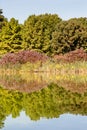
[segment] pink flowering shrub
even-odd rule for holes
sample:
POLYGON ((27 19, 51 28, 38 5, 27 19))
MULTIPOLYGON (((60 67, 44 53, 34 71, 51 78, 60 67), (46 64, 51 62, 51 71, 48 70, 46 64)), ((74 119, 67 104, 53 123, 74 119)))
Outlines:
POLYGON ((2 65, 7 64, 11 63, 9 64, 14 64, 18 63, 23 64, 27 62, 35 63, 39 61, 44 62, 48 59, 48 55, 47 57, 46 55, 35 51, 29 50, 24 50, 26 51, 21 51, 17 53, 8 53, 3 56, 0 60, 0 64, 2 65))
POLYGON ((66 55, 60 54, 62 55, 55 55, 54 58, 56 61, 71 62, 78 61, 87 61, 87 53, 82 49, 78 49, 74 51, 71 51, 71 52, 64 54, 66 55))

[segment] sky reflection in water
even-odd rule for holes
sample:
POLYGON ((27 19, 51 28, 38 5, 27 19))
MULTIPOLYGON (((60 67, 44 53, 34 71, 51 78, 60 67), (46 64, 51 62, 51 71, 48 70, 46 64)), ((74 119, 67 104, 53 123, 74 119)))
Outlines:
POLYGON ((31 121, 25 114, 25 112, 21 112, 20 117, 16 118, 17 119, 12 119, 11 115, 8 117, 7 118, 5 122, 5 127, 1 130, 87 130, 87 116, 74 115, 70 114, 64 114, 62 115, 58 118, 48 119, 42 118, 38 121, 31 121))

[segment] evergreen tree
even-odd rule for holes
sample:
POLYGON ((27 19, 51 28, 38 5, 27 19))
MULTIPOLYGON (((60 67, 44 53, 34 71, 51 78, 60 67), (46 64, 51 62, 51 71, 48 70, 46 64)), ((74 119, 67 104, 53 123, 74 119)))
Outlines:
POLYGON ((2 14, 3 12, 1 8, 0 10, 0 32, 2 28, 2 27, 4 24, 5 19, 3 15, 2 14))
POLYGON ((28 18, 25 22, 24 24, 24 28, 23 39, 26 44, 26 48, 33 49, 35 49, 46 53, 49 54, 51 53, 51 44, 50 42, 52 38, 52 32, 55 30, 55 26, 62 20, 55 14, 53 15, 49 14, 45 14, 43 15, 39 15, 37 16, 33 15, 28 18))
POLYGON ((87 51, 87 19, 85 18, 73 18, 75 19, 71 19, 67 21, 63 21, 57 25, 57 27, 55 31, 53 32, 52 37, 52 41, 51 41, 52 43, 53 53, 57 54, 62 53, 67 53, 65 52, 73 51, 73 50, 82 48, 87 51))
POLYGON ((0 54, 6 53, 7 52, 15 52, 21 50, 23 48, 22 45, 21 29, 21 25, 18 24, 18 20, 16 20, 13 18, 8 22, 7 22, 5 27, 2 28, 2 32, 0 34, 1 41, 0 44, 0 54))

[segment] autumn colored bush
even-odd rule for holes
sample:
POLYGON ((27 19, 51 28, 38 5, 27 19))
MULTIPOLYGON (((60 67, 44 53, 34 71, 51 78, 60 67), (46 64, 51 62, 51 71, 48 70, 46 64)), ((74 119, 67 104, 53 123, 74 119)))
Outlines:
POLYGON ((71 51, 71 52, 64 54, 66 55, 60 54, 62 55, 55 55, 54 58, 56 61, 71 62, 78 61, 87 61, 87 53, 82 49, 78 49, 74 51, 71 51))
POLYGON ((24 50, 26 51, 21 51, 17 53, 8 53, 3 56, 0 60, 0 64, 2 65, 7 64, 17 64, 18 63, 23 64, 27 62, 35 63, 39 61, 44 62, 48 59, 48 56, 44 55, 46 54, 41 53, 31 50, 24 50))
POLYGON ((68 53, 64 54, 66 55, 60 54, 62 55, 56 55, 52 58, 50 58, 44 54, 42 53, 31 50, 19 51, 21 52, 15 53, 8 53, 3 56, 0 60, 0 65, 6 65, 10 64, 10 65, 14 64, 12 65, 19 64, 24 64, 28 62, 31 63, 37 63, 38 61, 42 63, 48 63, 45 61, 50 61, 50 65, 52 62, 53 61, 68 63, 78 61, 87 61, 87 53, 82 49, 77 49, 79 50, 72 51, 68 53))

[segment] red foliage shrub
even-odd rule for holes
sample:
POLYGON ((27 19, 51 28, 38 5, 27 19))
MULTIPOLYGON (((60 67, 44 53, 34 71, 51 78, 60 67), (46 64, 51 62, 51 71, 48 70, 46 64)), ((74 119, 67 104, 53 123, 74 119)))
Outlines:
POLYGON ((74 51, 71 51, 71 52, 64 54, 66 55, 55 55, 54 58, 56 61, 71 62, 78 61, 87 61, 87 53, 82 49, 78 49, 74 51))
POLYGON ((9 53, 3 56, 0 60, 0 64, 3 64, 1 65, 6 64, 10 64, 8 63, 14 64, 18 63, 23 64, 27 62, 29 62, 34 63, 39 61, 44 62, 48 59, 48 58, 49 57, 44 54, 34 51, 30 50, 25 50, 27 51, 23 51, 16 53, 9 53))

